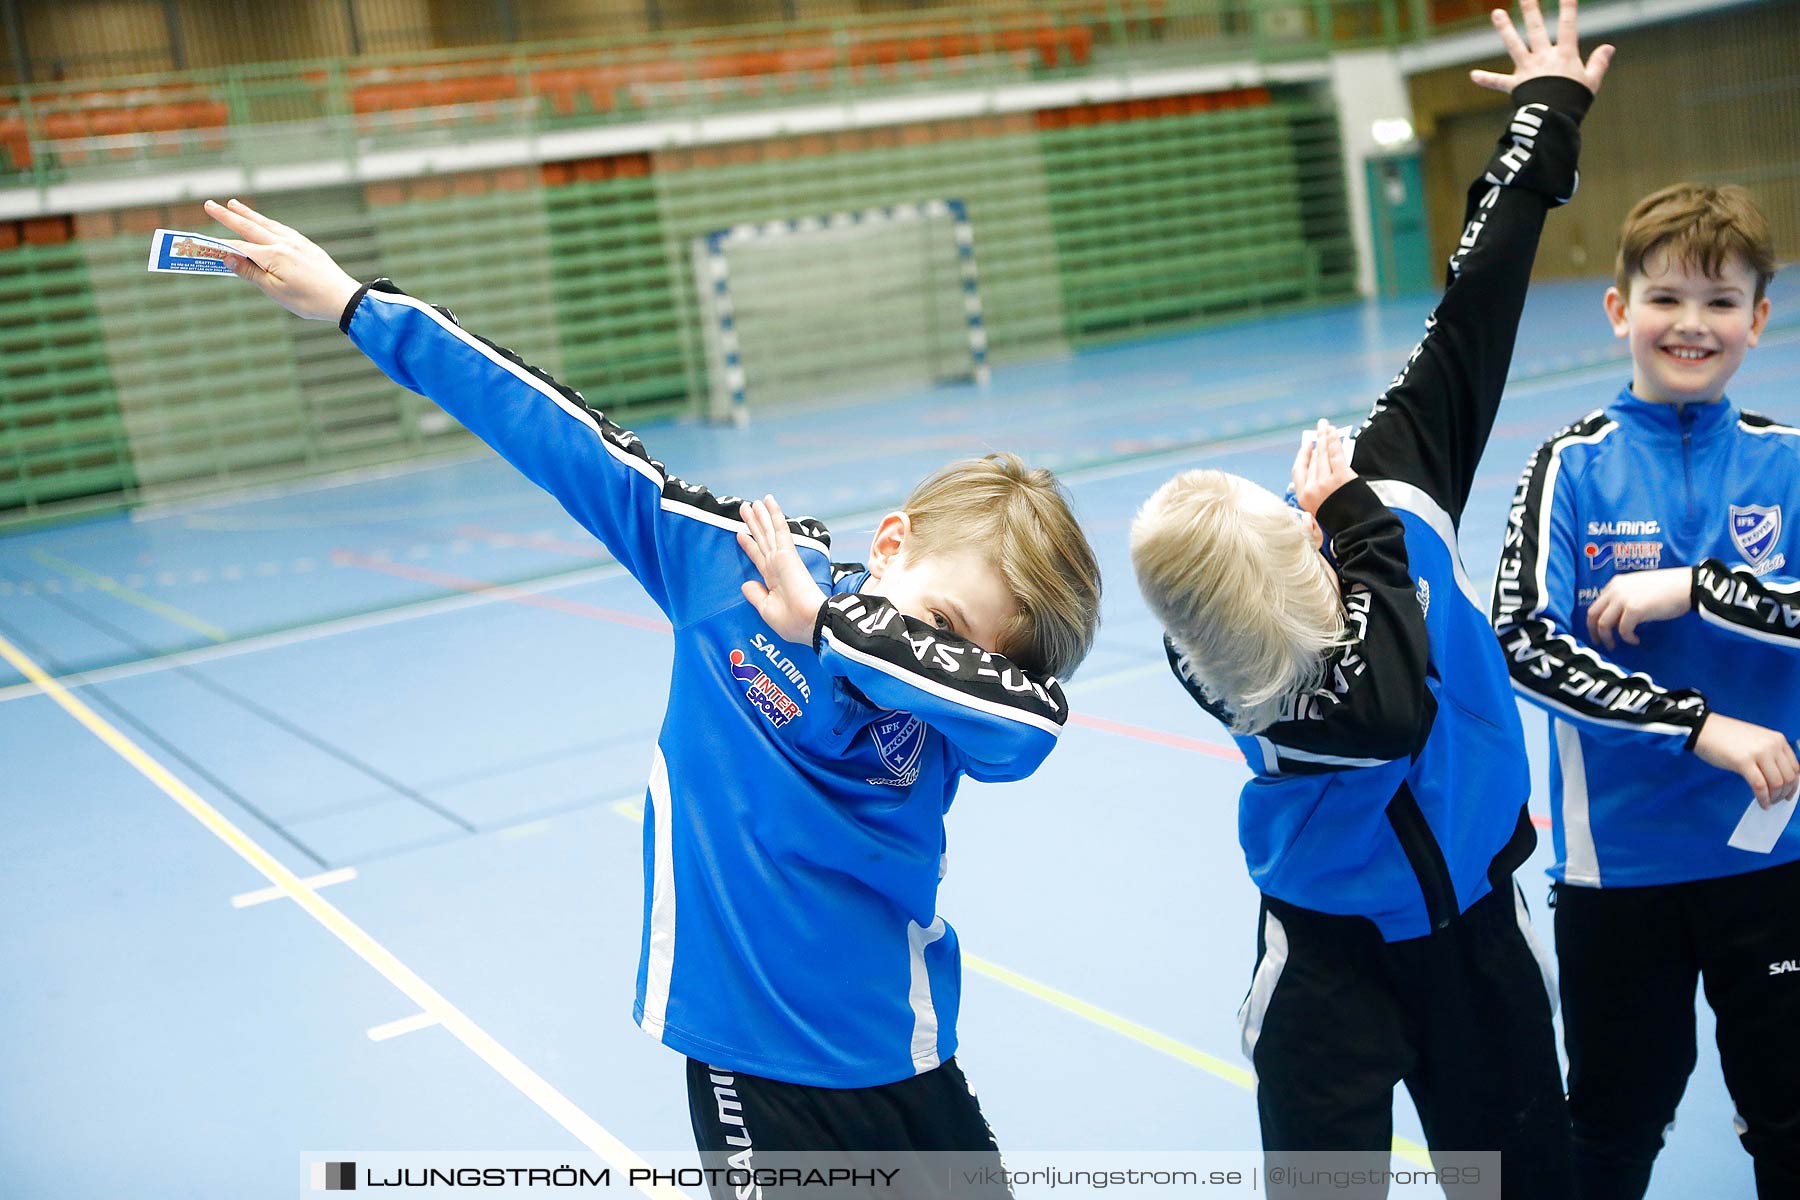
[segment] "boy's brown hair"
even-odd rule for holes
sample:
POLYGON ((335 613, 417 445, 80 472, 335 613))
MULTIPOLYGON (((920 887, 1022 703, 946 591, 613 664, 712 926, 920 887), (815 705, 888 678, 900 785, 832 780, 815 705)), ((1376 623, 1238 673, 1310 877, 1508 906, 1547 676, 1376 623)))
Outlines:
POLYGON ((1028 669, 1061 677, 1070 675, 1091 650, 1098 622, 1101 583, 1097 561, 1056 477, 1047 469, 1031 469, 1015 454, 999 453, 950 464, 918 484, 903 506, 910 519, 909 556, 923 557, 939 550, 980 548, 999 569, 1020 609, 1003 630, 997 651, 1028 669))
POLYGON ((1615 270, 1615 286, 1628 297, 1630 281, 1658 254, 1666 251, 1716 280, 1733 257, 1741 258, 1757 277, 1752 303, 1760 303, 1776 270, 1776 259, 1768 222, 1748 192, 1739 186, 1679 183, 1661 189, 1643 198, 1633 207, 1622 226, 1615 270))

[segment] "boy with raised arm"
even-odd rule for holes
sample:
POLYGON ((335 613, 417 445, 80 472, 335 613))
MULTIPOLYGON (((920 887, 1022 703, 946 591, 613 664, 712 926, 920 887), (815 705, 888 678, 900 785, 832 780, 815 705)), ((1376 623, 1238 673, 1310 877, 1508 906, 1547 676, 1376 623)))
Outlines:
POLYGON ((1448 286, 1419 343, 1348 452, 1329 426, 1295 460, 1296 514, 1271 492, 1223 472, 1190 472, 1163 485, 1133 523, 1133 563, 1145 597, 1164 624, 1169 661, 1195 701, 1230 727, 1255 774, 1240 796, 1239 837, 1263 899, 1257 965, 1241 1017, 1244 1047, 1256 1068, 1264 1151, 1360 1151, 1384 1167, 1392 1134, 1392 1088, 1407 1084, 1439 1168, 1458 1162, 1443 1151, 1502 1151, 1504 1195, 1543 1200, 1569 1196, 1568 1129, 1544 966, 1511 874, 1534 848, 1522 727, 1482 603, 1459 563, 1456 529, 1497 411, 1543 219, 1575 192, 1578 130, 1612 55, 1604 45, 1584 64, 1577 53, 1575 3, 1564 3, 1554 45, 1534 0, 1522 0, 1526 41, 1501 11, 1493 16, 1515 66, 1510 76, 1474 72, 1475 82, 1511 93, 1516 105, 1494 158, 1468 192, 1467 227, 1449 265, 1448 286))
POLYGON ((1701 981, 1714 1011, 1722 1066, 1762 1197, 1800 1197, 1800 918, 1800 823, 1792 823, 1797 766, 1792 740, 1800 731, 1800 544, 1784 514, 1800 516, 1800 430, 1736 408, 1724 389, 1768 322, 1775 257, 1766 220, 1742 188, 1676 184, 1642 199, 1625 219, 1606 315, 1631 352, 1632 379, 1611 404, 1550 437, 1530 458, 1515 495, 1493 598, 1492 618, 1520 694, 1549 711, 1556 926, 1577 1176, 1586 1200, 1641 1198, 1695 1061, 1695 983, 1701 981))
POLYGON ((747 505, 680 480, 579 395, 383 279, 359 285, 308 239, 236 202, 208 210, 241 238, 233 269, 298 316, 334 321, 390 378, 436 402, 552 496, 635 576, 675 627, 670 701, 650 773, 644 833, 644 921, 635 1014, 642 1029, 687 1056, 690 1112, 700 1150, 746 1168, 764 1151, 994 1151, 994 1141, 954 1060, 959 992, 958 938, 935 908, 946 860, 944 818, 961 776, 999 782, 1029 776, 1054 746, 1068 711, 1057 677, 1071 673, 1093 644, 1100 590, 1097 563, 1054 477, 1005 454, 953 464, 924 481, 877 529, 865 566, 832 563, 828 531, 814 520, 789 521, 771 497, 747 505))

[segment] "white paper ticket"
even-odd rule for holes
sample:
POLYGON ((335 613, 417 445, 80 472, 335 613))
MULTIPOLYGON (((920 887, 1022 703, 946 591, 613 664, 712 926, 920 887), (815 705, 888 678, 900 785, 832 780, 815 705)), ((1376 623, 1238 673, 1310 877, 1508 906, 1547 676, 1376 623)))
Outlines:
POLYGON ((1749 852, 1766 854, 1772 852, 1790 822, 1800 801, 1791 799, 1764 809, 1753 799, 1737 824, 1728 842, 1731 847, 1749 852))
POLYGON ((154 233, 149 256, 148 268, 150 272, 190 274, 235 275, 225 259, 227 255, 237 253, 235 249, 224 241, 204 235, 159 228, 154 233))

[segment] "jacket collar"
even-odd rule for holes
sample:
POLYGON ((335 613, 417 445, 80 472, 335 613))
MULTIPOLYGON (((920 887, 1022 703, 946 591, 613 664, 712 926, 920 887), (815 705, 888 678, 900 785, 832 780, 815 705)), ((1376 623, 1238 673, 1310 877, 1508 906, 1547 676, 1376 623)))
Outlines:
POLYGON ((1622 425, 1636 431, 1678 440, 1685 432, 1694 440, 1710 438, 1735 426, 1739 411, 1727 395, 1712 403, 1692 403, 1684 405, 1647 401, 1637 397, 1627 383, 1607 412, 1622 425))

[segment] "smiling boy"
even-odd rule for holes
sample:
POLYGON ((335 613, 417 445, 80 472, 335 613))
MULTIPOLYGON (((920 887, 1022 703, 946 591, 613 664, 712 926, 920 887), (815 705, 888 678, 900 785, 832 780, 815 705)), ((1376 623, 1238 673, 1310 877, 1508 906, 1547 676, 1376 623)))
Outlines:
POLYGON ((1742 188, 1676 184, 1644 198, 1626 219, 1605 312, 1615 334, 1629 345, 1633 378, 1612 404, 1552 436, 1530 459, 1515 495, 1491 611, 1518 692, 1550 713, 1556 931, 1577 1171, 1584 1199, 1641 1197, 1695 1061, 1694 987, 1701 979, 1715 1013, 1722 1064, 1763 1198, 1800 1195, 1800 976, 1771 969, 1800 950, 1800 823, 1757 848, 1738 831, 1752 797, 1773 819, 1791 814, 1798 770, 1792 741, 1800 726, 1800 594, 1792 563, 1800 548, 1783 516, 1800 514, 1800 431, 1738 409, 1724 391, 1767 325, 1775 260, 1766 221, 1742 188))

